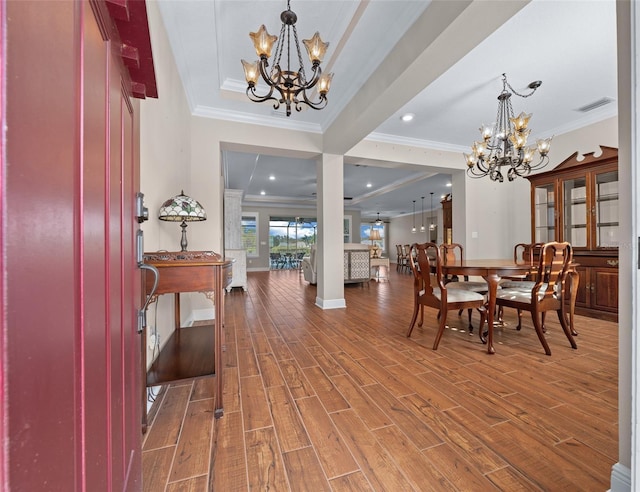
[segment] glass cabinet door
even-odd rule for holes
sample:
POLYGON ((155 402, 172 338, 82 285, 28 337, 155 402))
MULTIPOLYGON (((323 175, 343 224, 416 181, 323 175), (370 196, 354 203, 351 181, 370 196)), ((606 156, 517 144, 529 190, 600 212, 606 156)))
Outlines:
POLYGON ((596 235, 596 248, 618 247, 619 236, 618 221, 618 171, 612 171, 595 175, 595 213, 596 235))
POLYGON ((535 242, 547 242, 555 240, 555 202, 554 183, 536 186, 534 193, 535 237, 535 242))
POLYGON ((568 179, 563 182, 564 202, 563 217, 564 223, 563 240, 571 243, 572 247, 587 248, 587 228, 588 222, 587 193, 587 187, 586 176, 574 179, 568 179))

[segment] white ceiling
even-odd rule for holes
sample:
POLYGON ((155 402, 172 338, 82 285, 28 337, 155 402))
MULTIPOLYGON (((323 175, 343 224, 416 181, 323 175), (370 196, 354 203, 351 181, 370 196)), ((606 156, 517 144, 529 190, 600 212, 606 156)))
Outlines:
MULTIPOLYGON (((271 103, 252 103, 245 94, 246 85, 240 60, 257 58, 248 34, 264 23, 271 34, 280 33, 279 13, 287 8, 285 0, 161 0, 159 6, 193 114, 324 133, 325 144, 344 154, 362 138, 367 138, 463 152, 478 137, 478 127, 495 119, 502 72, 507 74, 511 85, 521 93, 532 80, 544 82, 532 98, 512 100, 515 112, 531 112, 532 138, 546 137, 576 129, 617 114, 615 0, 450 1, 404 0, 291 0, 291 8, 298 16, 297 28, 300 39, 310 38, 317 29, 330 46, 322 70, 335 72, 326 110, 294 112, 287 119, 282 108, 274 112, 271 103), (611 103, 585 113, 577 109, 607 97, 611 103), (416 114, 413 123, 403 123, 399 117, 408 112, 416 114)), ((422 195, 429 209, 430 193, 434 192, 434 209, 440 196, 449 192, 450 176, 433 174, 428 168, 385 162, 345 160, 345 207, 360 210, 365 218, 380 215, 389 218, 411 212, 414 198, 420 211, 422 195)), ((223 155, 227 188, 245 189, 245 203, 315 207, 315 161, 227 151, 223 155)))

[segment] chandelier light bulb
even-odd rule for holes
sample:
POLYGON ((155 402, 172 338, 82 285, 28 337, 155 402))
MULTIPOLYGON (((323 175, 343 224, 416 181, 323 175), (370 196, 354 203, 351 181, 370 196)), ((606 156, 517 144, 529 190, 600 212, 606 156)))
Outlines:
POLYGON ((330 43, 324 43, 320 37, 319 32, 315 32, 314 36, 310 39, 306 40, 303 40, 303 45, 304 44, 308 54, 310 61, 314 64, 318 64, 322 62, 329 44, 330 43))
POLYGON ((551 137, 547 139, 538 139, 536 143, 537 143, 538 152, 543 156, 547 155, 550 149, 551 141, 553 137, 551 137))
POLYGON ((525 130, 532 115, 533 114, 526 114, 522 111, 518 116, 514 118, 510 118, 515 130, 518 132, 525 130))
POLYGON ((278 38, 278 37, 274 35, 270 35, 267 31, 264 24, 260 26, 257 32, 250 32, 249 36, 250 36, 253 41, 256 52, 259 58, 270 58, 273 45, 278 38))
POLYGON ((493 134, 493 128, 492 126, 483 124, 479 130, 480 130, 483 140, 486 141, 490 140, 493 134))

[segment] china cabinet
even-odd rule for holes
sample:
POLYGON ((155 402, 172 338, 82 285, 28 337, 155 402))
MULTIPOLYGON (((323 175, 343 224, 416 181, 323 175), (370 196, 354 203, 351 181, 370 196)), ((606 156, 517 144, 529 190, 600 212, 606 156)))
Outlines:
POLYGON ((452 237, 452 199, 451 194, 447 194, 441 202, 442 206, 443 222, 443 242, 447 244, 451 244, 453 242, 452 237))
POLYGON ((577 152, 550 171, 530 176, 532 213, 531 217, 532 237, 533 242, 568 241, 573 245, 574 260, 578 265, 579 285, 576 303, 576 313, 609 320, 617 320, 618 304, 618 247, 619 235, 618 212, 618 149, 602 146, 599 155, 589 153, 579 160, 577 152))

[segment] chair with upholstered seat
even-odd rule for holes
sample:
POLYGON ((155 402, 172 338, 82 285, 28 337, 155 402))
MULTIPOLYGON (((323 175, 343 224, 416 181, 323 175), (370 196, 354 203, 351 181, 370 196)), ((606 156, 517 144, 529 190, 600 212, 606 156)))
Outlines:
MULTIPOLYGON (((532 268, 526 275, 506 276, 500 281, 500 288, 509 289, 523 289, 529 291, 532 289, 535 283, 534 278, 535 278, 534 265, 535 258, 539 257, 543 243, 519 243, 514 246, 514 262, 517 264, 527 264, 532 268)), ((522 314, 521 310, 518 310, 518 324, 515 329, 520 331, 522 314)), ((503 308, 500 306, 497 319, 502 320, 503 308)), ((542 322, 544 328, 544 314, 542 314, 542 322)))
MULTIPOLYGON (((448 288, 453 289, 461 289, 478 293, 485 295, 489 289, 486 281, 469 281, 469 276, 464 276, 462 281, 456 277, 445 276, 444 281, 448 288)), ((441 255, 444 265, 454 262, 464 260, 463 246, 457 243, 446 244, 440 244, 441 255)), ((472 309, 468 309, 469 328, 469 332, 473 332, 473 326, 471 322, 472 316, 472 309)), ((462 311, 459 312, 459 316, 462 312, 462 311)))
POLYGON ((450 289, 445 285, 442 270, 442 264, 440 250, 437 244, 433 243, 416 244, 411 245, 409 260, 410 266, 414 276, 414 311, 406 337, 410 337, 418 317, 418 311, 420 311, 420 320, 417 326, 422 326, 424 319, 424 307, 428 306, 438 310, 440 314, 438 330, 432 349, 436 350, 442 337, 446 323, 447 314, 449 310, 471 309, 478 309, 481 315, 480 334, 486 318, 485 302, 484 296, 476 292, 460 289, 450 289))
POLYGON ((548 311, 556 311, 563 330, 572 348, 577 349, 576 344, 566 320, 563 297, 564 289, 564 283, 572 258, 572 248, 568 242, 549 242, 542 246, 535 271, 535 278, 533 287, 529 290, 521 288, 502 288, 497 294, 496 302, 498 306, 504 306, 531 312, 533 324, 539 339, 547 355, 552 355, 544 334, 542 315, 548 311))

